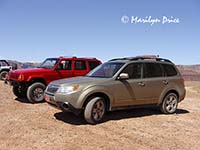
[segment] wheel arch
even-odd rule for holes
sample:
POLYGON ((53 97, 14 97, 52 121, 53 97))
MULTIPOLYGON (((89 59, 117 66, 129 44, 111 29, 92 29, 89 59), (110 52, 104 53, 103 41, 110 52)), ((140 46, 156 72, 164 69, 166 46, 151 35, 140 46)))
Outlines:
POLYGON ((111 102, 110 98, 106 93, 102 92, 94 92, 96 93, 92 93, 88 95, 85 99, 85 100, 83 104, 83 108, 85 108, 87 104, 92 98, 96 97, 100 97, 104 98, 106 105, 106 111, 108 111, 109 110, 111 106, 111 102))
POLYGON ((30 85, 37 82, 41 82, 42 83, 46 86, 47 84, 45 80, 46 79, 40 78, 31 78, 29 81, 29 83, 30 85))
POLYGON ((0 73, 4 71, 9 72, 11 70, 7 69, 2 69, 1 71, 0 69, 0 73))
POLYGON ((169 90, 162 95, 160 99, 159 104, 161 104, 164 99, 169 93, 173 93, 176 94, 176 95, 178 99, 179 102, 179 98, 180 96, 177 90, 173 89, 172 89, 170 90, 169 90))

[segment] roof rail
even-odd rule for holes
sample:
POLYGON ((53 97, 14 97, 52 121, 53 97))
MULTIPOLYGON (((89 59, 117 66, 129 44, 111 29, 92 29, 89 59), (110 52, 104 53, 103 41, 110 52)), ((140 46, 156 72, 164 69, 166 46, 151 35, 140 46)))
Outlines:
POLYGON ((159 61, 172 63, 170 60, 162 58, 154 57, 136 57, 130 60, 154 60, 159 61))
POLYGON ((137 60, 152 60, 166 62, 172 63, 170 60, 162 58, 157 57, 159 56, 153 55, 145 55, 143 56, 130 57, 118 58, 109 60, 109 61, 124 60, 128 60, 132 61, 137 60))
POLYGON ((75 58, 82 59, 90 59, 93 60, 91 59, 96 60, 98 59, 94 57, 83 57, 69 56, 61 56, 58 58, 72 58, 77 59, 75 58))
POLYGON ((124 57, 125 58, 115 58, 108 61, 122 60, 130 60, 131 58, 135 58, 133 57, 126 57, 128 58, 124 57))
POLYGON ((58 58, 78 58, 75 56, 61 56, 58 58))
POLYGON ((90 59, 96 59, 98 58, 92 57, 85 57, 83 58, 90 59))
POLYGON ((151 59, 155 58, 153 59, 158 58, 159 58, 159 55, 138 55, 140 56, 135 56, 137 57, 148 58, 146 59, 150 58, 148 59, 153 58, 151 59))

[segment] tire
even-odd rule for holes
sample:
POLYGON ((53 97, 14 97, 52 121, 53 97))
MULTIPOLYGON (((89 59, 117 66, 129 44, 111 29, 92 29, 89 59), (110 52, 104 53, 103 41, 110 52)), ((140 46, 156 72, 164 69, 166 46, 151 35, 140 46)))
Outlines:
POLYGON ((0 74, 0 78, 1 80, 5 80, 6 78, 7 73, 8 75, 8 71, 2 71, 0 74))
POLYGON ((35 82, 37 83, 34 83, 28 87, 27 93, 27 97, 30 102, 33 103, 38 103, 43 101, 44 99, 44 92, 45 88, 46 88, 44 84, 39 82, 35 82))
POLYGON ((84 117, 87 122, 91 124, 96 124, 102 121, 103 118, 105 114, 106 110, 105 100, 101 97, 96 97, 92 99, 91 99, 87 104, 84 111, 84 117))
POLYGON ((13 92, 16 97, 21 98, 25 98, 26 96, 26 90, 22 90, 24 89, 20 86, 13 86, 13 92))
POLYGON ((164 97, 164 98, 162 103, 160 107, 161 111, 166 114, 171 114, 175 112, 178 106, 178 98, 176 94, 174 93, 170 93, 168 94, 164 97))

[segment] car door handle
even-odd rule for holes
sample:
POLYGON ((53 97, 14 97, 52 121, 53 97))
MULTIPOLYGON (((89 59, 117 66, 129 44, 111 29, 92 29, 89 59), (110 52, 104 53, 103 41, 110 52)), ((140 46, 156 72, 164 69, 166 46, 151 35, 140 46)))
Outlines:
POLYGON ((143 87, 144 85, 145 87, 145 83, 141 82, 139 82, 138 85, 143 87))
POLYGON ((164 79, 163 84, 167 85, 169 83, 167 82, 169 81, 165 80, 164 79))

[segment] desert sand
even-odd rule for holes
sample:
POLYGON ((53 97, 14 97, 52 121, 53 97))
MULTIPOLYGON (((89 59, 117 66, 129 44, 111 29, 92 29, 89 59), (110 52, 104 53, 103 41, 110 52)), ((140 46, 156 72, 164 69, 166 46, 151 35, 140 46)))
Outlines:
POLYGON ((70 113, 64 113, 57 109, 52 107, 45 103, 33 104, 28 103, 25 99, 21 100, 15 97, 12 92, 12 88, 0 81, 0 150, 20 150, 45 149, 52 150, 57 149, 76 150, 87 149, 91 150, 100 149, 105 149, 130 150, 137 149, 147 150, 195 150, 200 149, 200 82, 186 82, 187 94, 185 100, 179 103, 178 109, 176 113, 171 115, 163 115, 158 109, 152 108, 144 108, 111 112, 108 112, 103 123, 96 125, 88 125, 82 117, 78 117, 70 113))

